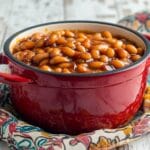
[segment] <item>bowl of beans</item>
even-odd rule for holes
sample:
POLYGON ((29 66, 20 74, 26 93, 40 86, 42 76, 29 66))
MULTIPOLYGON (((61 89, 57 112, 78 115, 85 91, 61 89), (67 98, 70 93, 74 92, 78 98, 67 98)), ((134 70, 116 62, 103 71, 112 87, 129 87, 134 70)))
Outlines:
POLYGON ((11 89, 11 96, 12 102, 16 110, 24 119, 45 129, 54 133, 78 134, 104 128, 115 128, 128 122, 135 114, 141 105, 146 83, 148 73, 150 46, 147 40, 140 34, 127 28, 115 24, 92 21, 65 21, 61 22, 54 22, 33 26, 18 32, 11 36, 4 44, 4 55, 0 56, 1 63, 6 63, 9 67, 11 73, 0 73, 0 81, 9 84, 11 89))

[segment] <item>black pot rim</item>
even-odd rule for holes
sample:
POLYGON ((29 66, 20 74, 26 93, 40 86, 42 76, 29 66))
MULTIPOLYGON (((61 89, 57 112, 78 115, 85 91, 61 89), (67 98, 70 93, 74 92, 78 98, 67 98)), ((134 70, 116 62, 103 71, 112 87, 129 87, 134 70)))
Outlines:
POLYGON ((9 58, 15 63, 29 70, 35 71, 39 73, 43 73, 49 75, 66 76, 80 76, 82 77, 103 76, 115 74, 127 71, 132 69, 136 67, 146 60, 149 56, 150 52, 150 45, 147 39, 139 33, 138 32, 123 26, 117 24, 105 22, 96 21, 82 20, 69 20, 67 21, 62 21, 50 22, 42 24, 40 24, 26 28, 15 33, 7 39, 5 43, 4 44, 4 51, 5 55, 9 58), (122 29, 127 30, 133 33, 139 37, 144 41, 146 48, 146 50, 144 54, 141 59, 134 63, 128 66, 118 69, 111 71, 102 72, 98 73, 74 73, 68 74, 64 73, 50 72, 44 71, 34 67, 26 65, 25 63, 19 61, 14 57, 13 56, 9 50, 10 43, 11 43, 13 39, 21 33, 33 28, 40 27, 48 25, 60 24, 64 24, 66 23, 82 23, 101 24, 114 26, 122 29))

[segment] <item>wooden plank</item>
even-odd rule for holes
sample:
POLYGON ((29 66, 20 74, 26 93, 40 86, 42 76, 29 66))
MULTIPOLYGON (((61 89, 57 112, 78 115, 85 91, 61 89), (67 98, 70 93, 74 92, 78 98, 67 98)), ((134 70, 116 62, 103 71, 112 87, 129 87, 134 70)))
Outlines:
POLYGON ((103 21, 112 22, 116 22, 116 21, 118 17, 114 0, 64 0, 64 16, 66 20, 94 20, 103 21))
POLYGON ((63 13, 63 0, 41 0, 43 1, 37 0, 14 0, 11 13, 9 20, 9 22, 7 22, 8 26, 7 35, 6 35, 7 37, 11 34, 21 29, 34 25, 52 21, 61 20, 64 18, 63 13))
POLYGON ((11 13, 12 3, 13 5, 13 0, 9 1, 11 0, 5 0, 5 2, 2 0, 0 0, 0 5, 1 3, 0 8, 0 51, 1 53, 2 49, 3 42, 5 38, 6 31, 8 27, 7 24, 8 21, 9 23, 9 17, 11 13))
POLYGON ((122 17, 126 16, 136 13, 134 12, 149 11, 150 9, 150 4, 149 0, 115 0, 118 13, 119 19, 124 18, 122 17))

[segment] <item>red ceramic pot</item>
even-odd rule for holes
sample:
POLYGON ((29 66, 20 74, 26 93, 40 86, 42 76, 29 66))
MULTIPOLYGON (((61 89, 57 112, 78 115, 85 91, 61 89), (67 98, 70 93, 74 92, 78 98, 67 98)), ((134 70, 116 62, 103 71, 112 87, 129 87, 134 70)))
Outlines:
POLYGON ((146 85, 148 70, 148 59, 150 51, 150 47, 146 39, 138 33, 124 27, 108 23, 104 23, 91 21, 66 21, 64 22, 59 22, 43 24, 28 28, 17 33, 12 36, 5 42, 4 49, 4 53, 8 60, 8 64, 11 70, 11 74, 0 73, 0 78, 2 82, 10 84, 11 90, 11 96, 12 102, 17 111, 24 119, 45 129, 55 133, 59 133, 76 134, 91 131, 102 128, 114 128, 122 125, 133 117, 138 110, 142 102, 142 97, 146 85), (145 53, 142 59, 133 64, 128 67, 126 67, 112 71, 102 73, 84 74, 80 74, 74 73, 70 74, 52 73, 42 71, 26 65, 16 60, 11 54, 12 48, 18 39, 22 38, 35 32, 46 32, 47 30, 68 29, 74 29, 96 31, 109 30, 115 35, 121 36, 133 41, 138 45, 146 49, 145 53))

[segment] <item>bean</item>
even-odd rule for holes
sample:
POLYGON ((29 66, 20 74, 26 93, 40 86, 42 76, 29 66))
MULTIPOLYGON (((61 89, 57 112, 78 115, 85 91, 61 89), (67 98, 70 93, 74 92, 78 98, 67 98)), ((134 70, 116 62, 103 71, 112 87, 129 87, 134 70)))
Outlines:
POLYGON ((38 54, 33 57, 33 62, 36 64, 40 64, 38 63, 44 59, 48 58, 49 56, 49 54, 47 53, 41 53, 43 54, 38 54))
POLYGON ((86 50, 84 46, 80 45, 76 45, 76 49, 81 52, 86 52, 86 50))
POLYGON ((76 70, 77 68, 77 72, 82 73, 87 73, 91 71, 86 67, 88 67, 87 64, 78 64, 76 70))
POLYGON ((96 33, 93 35, 93 39, 96 40, 101 40, 102 38, 101 33, 96 33))
POLYGON ((137 48, 137 54, 142 55, 144 54, 144 49, 141 48, 137 48))
POLYGON ((76 35, 74 33, 68 30, 65 31, 65 36, 70 37, 74 37, 76 35))
POLYGON ((52 70, 50 66, 46 65, 41 65, 43 66, 39 66, 40 69, 46 71, 51 72, 52 70))
POLYGON ((63 73, 71 73, 69 69, 68 68, 64 68, 63 71, 63 73))
POLYGON ((115 52, 114 49, 110 48, 108 48, 106 52, 106 54, 109 58, 113 58, 115 56, 115 52))
POLYGON ((75 45, 74 42, 70 41, 69 40, 66 44, 66 46, 71 48, 74 49, 75 49, 75 45))
POLYGON ((53 50, 54 49, 50 47, 46 47, 45 50, 47 53, 51 53, 53 50))
POLYGON ((57 39, 57 44, 63 44, 63 45, 67 43, 66 39, 63 37, 57 39))
POLYGON ((80 38, 86 39, 88 37, 83 33, 79 33, 78 32, 77 37, 80 38))
POLYGON ((76 41, 79 42, 84 42, 86 40, 83 38, 77 38, 76 41))
POLYGON ((89 67, 93 69, 99 69, 105 64, 102 62, 98 61, 94 61, 89 63, 89 67))
POLYGON ((68 47, 62 47, 61 49, 63 53, 64 54, 70 57, 73 57, 75 55, 75 51, 72 49, 68 47))
POLYGON ((50 57, 59 56, 63 55, 61 54, 61 50, 58 48, 53 48, 53 49, 50 53, 50 57))
POLYGON ((31 49, 35 47, 35 43, 32 41, 26 41, 22 43, 21 42, 20 48, 23 50, 27 49, 31 49))
POLYGON ((123 42, 120 40, 116 40, 116 41, 113 45, 114 48, 121 48, 123 46, 123 42))
POLYGON ((73 67, 73 63, 69 62, 65 63, 62 63, 58 65, 60 68, 68 68, 73 67))
POLYGON ((89 39, 87 39, 83 42, 82 43, 82 44, 85 48, 90 49, 91 47, 91 43, 89 39))
POLYGON ((84 52, 80 54, 80 58, 84 60, 88 60, 92 58, 90 53, 86 52, 84 52))
POLYGON ((133 55, 131 56, 131 60, 135 62, 136 61, 140 59, 141 57, 141 56, 137 54, 138 55, 133 55))
POLYGON ((91 47, 94 49, 101 50, 99 51, 104 50, 105 50, 109 48, 109 45, 105 43, 104 43, 97 45, 91 47))
POLYGON ((117 39, 113 38, 110 38, 106 39, 107 42, 113 45, 114 44, 116 43, 117 39))
POLYGON ((114 67, 118 69, 119 68, 125 67, 124 66, 124 65, 123 61, 122 61, 118 59, 115 59, 111 61, 111 63, 114 67))
POLYGON ((126 50, 131 54, 137 54, 137 49, 134 45, 128 44, 126 46, 126 50))
POLYGON ((99 60, 102 62, 107 63, 109 60, 109 58, 105 55, 101 55, 99 60))
POLYGON ((40 54, 45 53, 44 49, 39 48, 35 48, 37 49, 34 49, 34 51, 36 54, 40 54))
POLYGON ((54 34, 50 35, 49 43, 52 44, 54 44, 58 39, 58 38, 57 34, 54 34))
POLYGON ((102 34, 103 37, 108 38, 112 38, 112 36, 111 32, 107 31, 103 31, 102 34))
POLYGON ((92 57, 95 59, 99 59, 100 57, 100 51, 96 49, 92 49, 91 52, 92 57))
POLYGON ((57 64, 62 63, 69 62, 69 59, 66 57, 60 56, 56 56, 51 59, 50 60, 50 64, 54 65, 57 64))
POLYGON ((41 39, 43 35, 40 33, 34 33, 33 35, 32 33, 31 40, 36 41, 41 39))
POLYGON ((60 73, 62 72, 62 68, 58 67, 53 69, 55 70, 53 71, 60 73))
POLYGON ((49 59, 45 59, 41 61, 39 65, 40 66, 47 65, 49 63, 49 59))
POLYGON ((119 58, 126 58, 130 55, 129 54, 126 50, 122 49, 118 49, 117 52, 117 56, 118 54, 119 58))
POLYGON ((35 44, 35 47, 40 48, 44 46, 44 39, 42 39, 38 40, 35 44))

